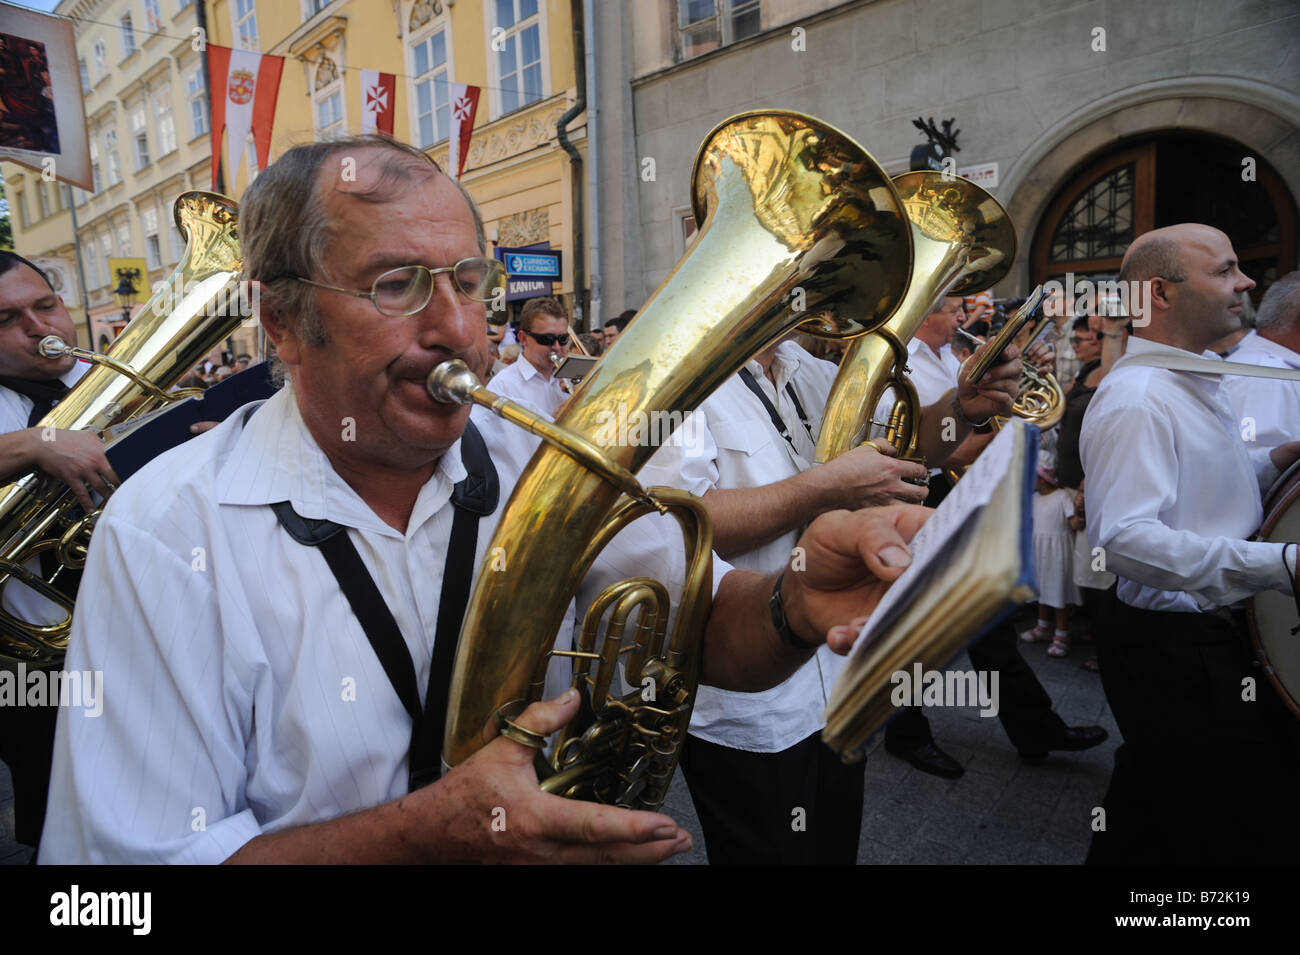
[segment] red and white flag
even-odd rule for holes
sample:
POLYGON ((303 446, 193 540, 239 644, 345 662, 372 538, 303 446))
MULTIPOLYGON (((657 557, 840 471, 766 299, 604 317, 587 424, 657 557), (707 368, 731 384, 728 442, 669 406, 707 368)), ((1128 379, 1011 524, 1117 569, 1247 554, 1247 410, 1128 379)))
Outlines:
POLYGON ((451 124, 449 140, 449 164, 455 178, 459 180, 465 164, 473 129, 474 120, 481 91, 480 87, 464 84, 449 84, 451 103, 451 124))
POLYGON ((363 134, 377 131, 392 136, 394 131, 395 101, 395 75, 362 69, 360 73, 362 109, 361 130, 363 134))
POLYGON ((212 96, 211 112, 212 172, 213 190, 217 185, 222 131, 226 132, 227 150, 227 169, 230 174, 229 188, 233 190, 239 161, 251 129, 256 149, 258 168, 263 170, 269 162, 271 132, 284 58, 240 49, 234 49, 208 44, 207 50, 212 96))

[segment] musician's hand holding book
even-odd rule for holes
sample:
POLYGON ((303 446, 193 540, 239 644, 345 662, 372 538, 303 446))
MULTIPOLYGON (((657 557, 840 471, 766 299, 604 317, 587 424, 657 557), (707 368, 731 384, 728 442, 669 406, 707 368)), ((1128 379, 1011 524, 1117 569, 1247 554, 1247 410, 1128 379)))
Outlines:
POLYGON ((811 643, 826 640, 834 652, 847 653, 858 633, 848 622, 870 612, 879 602, 891 582, 898 578, 912 561, 908 544, 933 511, 916 505, 898 504, 852 511, 834 511, 821 515, 803 533, 796 548, 797 563, 784 573, 782 588, 786 617, 793 632, 811 643))

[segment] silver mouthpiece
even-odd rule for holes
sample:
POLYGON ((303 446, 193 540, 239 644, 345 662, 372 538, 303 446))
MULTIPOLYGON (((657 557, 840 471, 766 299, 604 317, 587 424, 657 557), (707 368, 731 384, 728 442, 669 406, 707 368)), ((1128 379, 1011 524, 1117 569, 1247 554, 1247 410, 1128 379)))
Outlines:
POLYGON ((466 405, 472 403, 472 395, 475 389, 481 386, 481 382, 461 359, 451 359, 440 364, 431 371, 427 379, 426 386, 433 400, 443 403, 466 405))
POLYGON ((70 353, 71 347, 55 335, 50 335, 43 338, 38 344, 38 350, 45 358, 56 358, 61 357, 70 353))

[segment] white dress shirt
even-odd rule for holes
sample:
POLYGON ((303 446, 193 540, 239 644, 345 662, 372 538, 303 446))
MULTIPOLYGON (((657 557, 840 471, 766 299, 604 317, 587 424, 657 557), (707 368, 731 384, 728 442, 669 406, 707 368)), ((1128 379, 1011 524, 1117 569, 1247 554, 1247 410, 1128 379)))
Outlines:
POLYGON ((570 396, 562 387, 560 379, 553 376, 548 379, 540 372, 521 354, 513 363, 490 379, 488 388, 495 393, 514 400, 522 400, 550 415, 554 414, 556 408, 570 396))
POLYGON ((1125 354, 1102 381, 1085 414, 1079 447, 1085 474, 1087 525, 1090 546, 1104 548, 1107 569, 1119 575, 1117 594, 1128 605, 1149 610, 1195 612, 1228 606, 1268 588, 1291 594, 1294 584, 1280 543, 1248 542, 1263 519, 1260 490, 1278 476, 1264 448, 1248 453, 1220 387, 1221 378, 1127 363, 1130 357, 1158 352, 1187 353, 1171 347, 1131 336, 1125 354))
MULTIPOLYGON (((59 713, 47 819, 40 852, 41 862, 219 863, 260 834, 338 817, 394 799, 406 792, 411 721, 321 554, 290 539, 267 504, 288 499, 301 516, 343 523, 388 605, 411 654, 421 695, 426 689, 452 517, 452 486, 466 475, 458 443, 449 448, 419 493, 405 534, 383 522, 336 472, 303 423, 288 386, 246 420, 243 408, 213 430, 155 459, 113 495, 93 535, 66 666, 103 671, 103 714, 94 719, 71 707, 59 713)), ((613 579, 646 574, 678 590, 685 562, 673 520, 653 517, 625 530, 599 556, 580 593, 580 602, 613 579)), ((501 506, 480 521, 477 546, 480 565, 514 484, 539 442, 532 435, 476 407, 473 415, 501 479, 501 506)), ((715 586, 729 567, 715 562, 715 586)))
MULTIPOLYGON (((7 583, 3 590, 3 606, 5 610, 22 620, 41 625, 54 624, 64 619, 65 611, 15 578, 7 583)), ((25 429, 34 405, 32 399, 4 387, 0 387, 0 434, 6 434, 25 429)), ((92 367, 89 363, 78 360, 71 369, 58 379, 69 388, 76 384, 92 367)), ((40 557, 35 557, 25 563, 25 568, 41 577, 40 557)))
MULTIPOLYGON (((34 404, 31 398, 17 393, 5 387, 0 386, 0 434, 6 434, 25 429, 34 404)), ((60 381, 71 389, 91 368, 90 363, 78 360, 69 371, 58 377, 60 381)))
MULTIPOLYGON (((1228 375, 1224 377, 1223 387, 1236 419, 1240 436, 1250 447, 1271 449, 1291 441, 1300 440, 1300 381, 1228 375)), ((1300 369, 1300 354, 1251 330, 1229 360, 1269 367, 1300 369)))
MULTIPOLYGON (((775 388, 756 360, 746 366, 768 399, 774 403, 796 447, 780 436, 761 402, 736 375, 710 395, 637 476, 646 487, 660 484, 681 488, 702 497, 712 489, 730 490, 754 488, 785 480, 812 466, 816 435, 837 367, 814 357, 792 341, 780 344, 772 366, 775 388), (805 428, 784 386, 790 382, 808 417, 811 433, 805 428)), ((763 753, 781 752, 821 729, 827 696, 846 659, 823 647, 783 684, 759 693, 741 693, 702 686, 690 725, 691 735, 730 748, 763 753)), ((732 560, 734 566, 761 573, 774 573, 788 567, 800 532, 793 531, 732 560)))

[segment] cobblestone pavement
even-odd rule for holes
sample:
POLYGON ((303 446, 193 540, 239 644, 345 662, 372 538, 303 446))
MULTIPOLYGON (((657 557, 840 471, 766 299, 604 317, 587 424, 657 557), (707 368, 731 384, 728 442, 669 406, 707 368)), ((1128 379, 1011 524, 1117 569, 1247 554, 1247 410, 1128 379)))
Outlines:
MULTIPOLYGON (((858 854, 859 863, 992 864, 1075 864, 1083 862, 1090 840, 1091 809, 1101 804, 1119 739, 1097 673, 1081 668, 1092 648, 1076 643, 1073 653, 1064 659, 1046 657, 1044 644, 1020 646, 1053 701, 1055 710, 1071 725, 1100 724, 1112 734, 1110 740, 1084 753, 1054 754, 1041 763, 1029 764, 1019 759, 996 718, 981 718, 975 708, 927 710, 936 742, 966 768, 964 777, 952 781, 925 774, 883 751, 878 733, 867 761, 863 824, 858 854)), ((706 864, 703 840, 685 782, 678 773, 664 809, 695 836, 695 848, 671 861, 677 864, 706 864)), ((0 864, 26 863, 31 851, 13 842, 12 795, 8 770, 0 762, 0 864)), ((971 668, 964 655, 953 664, 958 670, 971 668)))

